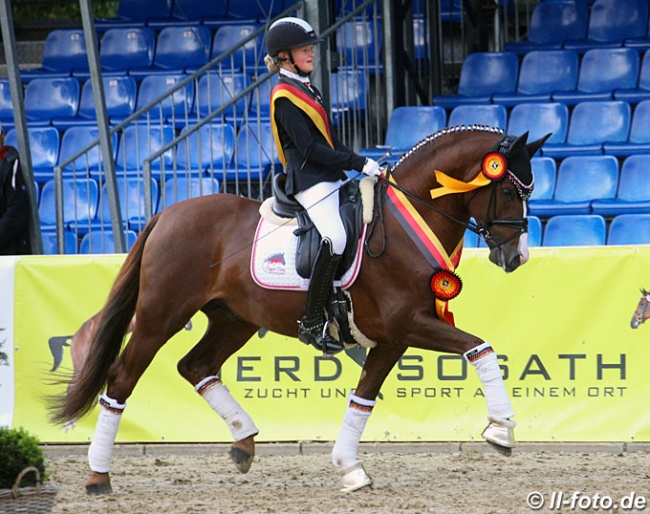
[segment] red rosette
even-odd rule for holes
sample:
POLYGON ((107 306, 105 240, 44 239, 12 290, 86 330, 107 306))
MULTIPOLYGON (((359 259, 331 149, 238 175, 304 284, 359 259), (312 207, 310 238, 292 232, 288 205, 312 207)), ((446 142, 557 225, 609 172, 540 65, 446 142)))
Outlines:
POLYGON ((431 289, 435 297, 440 300, 447 301, 453 299, 461 292, 462 286, 462 281, 455 273, 449 270, 440 269, 433 273, 430 282, 431 289))
POLYGON ((504 156, 500 153, 492 152, 485 156, 482 163, 482 172, 484 176, 493 181, 501 179, 505 174, 507 170, 507 162, 504 156))

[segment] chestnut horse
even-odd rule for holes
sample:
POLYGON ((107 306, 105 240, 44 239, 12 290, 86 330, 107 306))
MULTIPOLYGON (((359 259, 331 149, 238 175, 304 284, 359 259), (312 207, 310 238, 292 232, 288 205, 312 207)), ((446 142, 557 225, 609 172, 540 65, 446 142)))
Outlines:
MULTIPOLYGON (((331 458, 342 474, 343 491, 353 491, 372 484, 357 456, 358 443, 384 380, 408 347, 462 355, 474 366, 484 388, 489 422, 482 435, 488 442, 508 453, 515 445, 511 407, 495 354, 490 344, 457 328, 445 306, 460 291, 461 283, 454 271, 461 254, 464 234, 468 227, 482 236, 489 247, 489 260, 509 273, 528 260, 526 208, 534 184, 530 160, 548 136, 528 144, 527 136, 506 136, 498 128, 452 127, 431 135, 410 149, 375 185, 376 199, 373 230, 367 230, 365 254, 356 279, 346 290, 353 310, 352 324, 370 346, 356 390, 351 396, 331 458)), ((251 246, 260 217, 260 202, 221 193, 174 204, 151 219, 128 254, 102 310, 83 367, 75 372, 65 392, 53 400, 51 420, 61 424, 87 414, 99 399, 99 420, 87 455, 92 473, 85 485, 89 495, 111 492, 109 473, 112 451, 126 400, 160 348, 200 310, 208 317, 208 327, 199 342, 178 362, 178 371, 229 426, 234 441, 229 454, 240 472, 248 472, 254 458, 256 426, 216 374, 225 362, 261 328, 295 338, 306 303, 305 292, 265 289, 255 283, 250 273, 251 246), (122 351, 123 339, 135 313, 136 322, 130 339, 122 351)))
POLYGON ((631 328, 636 329, 647 320, 650 316, 650 292, 642 288, 641 293, 642 295, 635 310, 634 314, 631 321, 631 328))

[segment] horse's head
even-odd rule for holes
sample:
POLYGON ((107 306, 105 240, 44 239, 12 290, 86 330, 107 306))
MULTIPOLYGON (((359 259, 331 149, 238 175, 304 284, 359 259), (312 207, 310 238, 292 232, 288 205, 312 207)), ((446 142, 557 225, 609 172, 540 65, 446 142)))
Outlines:
POLYGON ((489 260, 508 272, 513 271, 528 260, 527 229, 527 202, 533 190, 533 175, 530 161, 533 156, 551 134, 547 135, 536 141, 527 144, 528 132, 520 136, 504 136, 487 154, 483 160, 479 178, 488 184, 470 194, 468 206, 470 213, 476 220, 478 232, 485 240, 490 249, 489 260))
POLYGON ((642 296, 641 297, 638 304, 631 321, 631 328, 634 329, 638 328, 638 326, 644 323, 650 316, 650 292, 644 289, 641 289, 642 296))

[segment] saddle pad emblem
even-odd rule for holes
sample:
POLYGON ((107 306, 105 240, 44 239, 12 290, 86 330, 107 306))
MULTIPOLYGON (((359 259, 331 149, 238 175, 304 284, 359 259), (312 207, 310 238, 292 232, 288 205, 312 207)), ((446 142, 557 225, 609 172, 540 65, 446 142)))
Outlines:
MULTIPOLYGON (((310 280, 302 277, 296 272, 296 251, 298 239, 293 232, 296 228, 296 224, 278 225, 267 220, 260 218, 252 246, 250 271, 252 277, 256 284, 266 289, 306 291, 310 280)), ((364 240, 366 227, 364 226, 360 244, 352 264, 341 279, 341 288, 345 289, 351 286, 359 272, 363 247, 362 241, 364 240)))

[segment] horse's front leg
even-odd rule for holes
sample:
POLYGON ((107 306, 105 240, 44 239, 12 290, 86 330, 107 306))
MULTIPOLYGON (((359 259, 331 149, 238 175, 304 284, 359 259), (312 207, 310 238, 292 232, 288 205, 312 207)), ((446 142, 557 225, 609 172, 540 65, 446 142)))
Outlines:
POLYGON ((511 419, 514 415, 510 399, 506 389, 496 355, 491 344, 430 316, 422 316, 419 323, 412 323, 414 328, 422 326, 420 330, 414 330, 409 336, 410 346, 430 350, 463 355, 468 362, 473 365, 483 386, 488 413, 488 425, 482 434, 483 438, 503 454, 509 455, 515 445, 514 430, 516 423, 511 419))
POLYGON ((342 475, 343 492, 351 492, 372 484, 372 480, 367 474, 362 464, 357 457, 358 444, 374 406, 383 382, 404 352, 406 348, 374 348, 370 350, 364 365, 360 380, 355 392, 350 394, 342 426, 334 446, 332 454, 333 463, 342 475))

